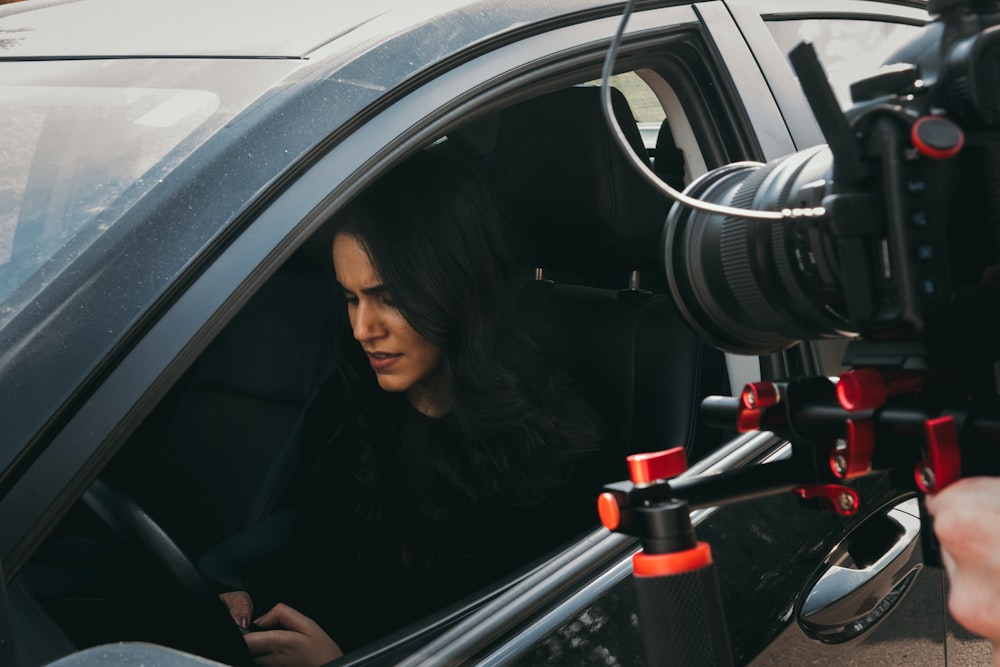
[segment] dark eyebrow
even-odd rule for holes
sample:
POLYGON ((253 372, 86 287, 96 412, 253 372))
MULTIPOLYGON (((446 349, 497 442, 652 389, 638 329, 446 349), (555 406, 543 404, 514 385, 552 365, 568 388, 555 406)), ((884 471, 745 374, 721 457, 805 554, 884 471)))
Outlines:
MULTIPOLYGON (((376 295, 388 292, 388 287, 384 284, 378 284, 373 286, 364 288, 360 291, 365 295, 376 295)), ((351 289, 350 291, 338 282, 338 284, 343 291, 347 293, 351 293, 351 289)))

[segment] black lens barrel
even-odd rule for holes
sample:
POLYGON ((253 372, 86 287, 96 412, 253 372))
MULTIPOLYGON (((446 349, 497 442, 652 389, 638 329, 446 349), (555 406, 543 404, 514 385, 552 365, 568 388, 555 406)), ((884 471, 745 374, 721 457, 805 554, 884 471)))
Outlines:
MULTIPOLYGON (((788 347, 800 340, 842 336, 852 328, 844 313, 835 243, 827 217, 789 219, 777 222, 716 214, 675 204, 669 215, 663 238, 665 263, 671 290, 683 314, 695 330, 721 349, 742 354, 768 354, 788 347)), ((831 190, 832 162, 828 148, 817 147, 768 163, 734 163, 712 171, 692 183, 685 193, 702 201, 744 209, 778 211, 788 208, 815 208, 831 190)))

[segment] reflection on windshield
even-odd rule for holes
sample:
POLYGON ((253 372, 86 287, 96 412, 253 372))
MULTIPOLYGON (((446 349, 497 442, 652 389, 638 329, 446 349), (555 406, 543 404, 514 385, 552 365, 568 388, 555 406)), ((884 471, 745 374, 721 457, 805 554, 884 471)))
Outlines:
POLYGON ((190 149, 184 142, 219 108, 219 98, 213 93, 199 90, 46 86, 0 86, 0 328, 104 231, 190 149))

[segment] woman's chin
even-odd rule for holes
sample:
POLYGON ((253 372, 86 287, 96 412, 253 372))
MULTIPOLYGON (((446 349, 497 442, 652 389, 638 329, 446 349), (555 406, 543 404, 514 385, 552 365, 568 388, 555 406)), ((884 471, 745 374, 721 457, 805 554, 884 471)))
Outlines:
POLYGON ((402 382, 397 379, 390 376, 385 376, 379 375, 377 377, 377 381, 381 389, 387 392, 394 393, 399 393, 407 391, 410 387, 409 383, 402 382))

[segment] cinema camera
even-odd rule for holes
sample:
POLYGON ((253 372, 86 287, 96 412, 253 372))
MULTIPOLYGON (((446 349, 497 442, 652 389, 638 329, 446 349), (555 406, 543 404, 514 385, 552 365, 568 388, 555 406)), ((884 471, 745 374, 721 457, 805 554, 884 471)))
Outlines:
MULTIPOLYGON (((963 476, 1000 473, 1000 34, 1000 1, 928 0, 931 22, 877 74, 850 87, 854 106, 842 113, 811 45, 799 44, 789 56, 827 143, 768 163, 738 163, 716 168, 690 184, 671 209, 662 241, 671 294, 691 326, 713 344, 728 352, 762 355, 824 338, 850 338, 839 377, 794 377, 750 383, 738 398, 710 397, 702 405, 702 418, 743 431, 770 430, 791 442, 790 458, 710 477, 668 481, 687 468, 682 448, 629 457, 631 480, 608 485, 598 501, 602 521, 609 529, 640 537, 643 548, 632 561, 649 664, 723 665, 732 663, 710 547, 694 537, 689 510, 785 491, 821 501, 841 515, 852 515, 863 501, 849 484, 856 477, 882 472, 919 493, 934 493, 963 476)), ((924 524, 925 560, 937 562, 929 524, 924 524)), ((604 70, 610 72, 614 43, 604 70)))

